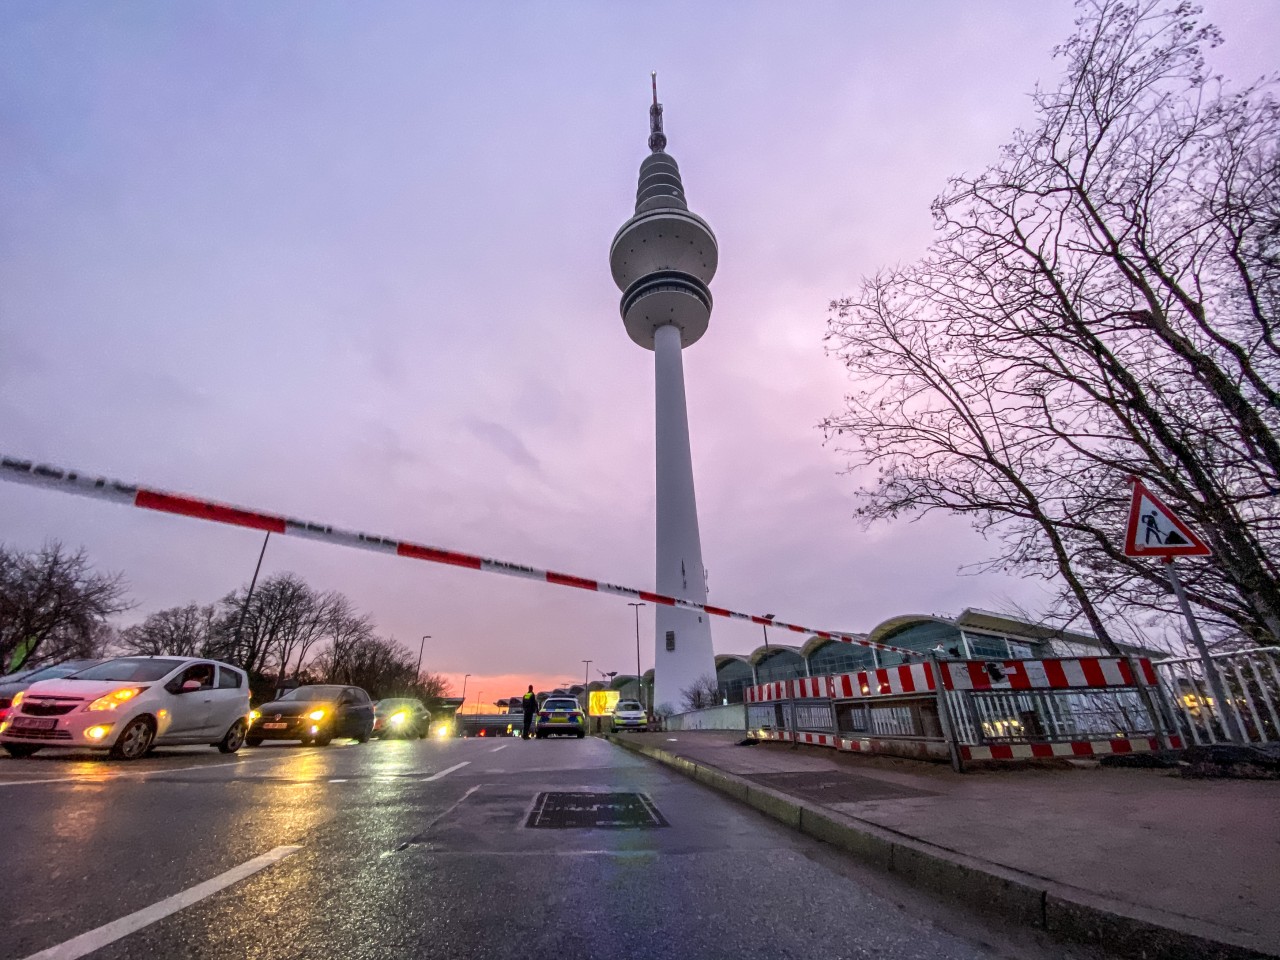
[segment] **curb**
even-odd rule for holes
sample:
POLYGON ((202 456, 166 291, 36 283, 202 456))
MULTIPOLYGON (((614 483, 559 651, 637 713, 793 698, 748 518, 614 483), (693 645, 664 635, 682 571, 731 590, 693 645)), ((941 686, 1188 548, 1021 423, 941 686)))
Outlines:
POLYGON ((1081 891, 945 849, 871 824, 861 823, 732 774, 614 734, 602 734, 605 740, 669 767, 811 837, 835 847, 870 866, 893 874, 907 883, 982 913, 994 915, 1007 921, 1044 930, 1054 940, 1098 946, 1118 955, 1153 960, 1270 960, 1280 956, 1235 943, 1217 940, 1176 927, 1171 917, 1130 905, 1119 905, 1081 891))

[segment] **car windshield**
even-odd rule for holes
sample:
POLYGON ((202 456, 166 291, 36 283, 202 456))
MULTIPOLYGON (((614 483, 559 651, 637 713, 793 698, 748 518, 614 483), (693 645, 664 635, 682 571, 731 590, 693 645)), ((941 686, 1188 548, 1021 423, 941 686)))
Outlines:
POLYGON ((641 705, 635 701, 619 701, 614 712, 638 712, 642 711, 641 705))
POLYGON ((155 681, 161 679, 173 670, 183 665, 185 661, 177 659, 159 658, 121 658, 107 661, 74 674, 67 679, 90 681, 155 681))
POLYGON ((342 694, 345 688, 334 685, 317 685, 315 686, 303 686, 292 689, 278 699, 284 701, 336 701, 342 694))
POLYGON ((395 698, 380 700, 375 705, 376 711, 380 713, 390 711, 402 709, 407 709, 411 710, 419 706, 416 700, 410 699, 395 698))
POLYGON ((23 679, 29 682, 33 682, 41 680, 65 677, 87 668, 92 665, 93 661, 76 661, 49 666, 38 669, 30 673, 23 679))
POLYGON ((573 699, 548 699, 543 705, 543 709, 548 711, 567 710, 576 710, 580 709, 577 701, 573 699))

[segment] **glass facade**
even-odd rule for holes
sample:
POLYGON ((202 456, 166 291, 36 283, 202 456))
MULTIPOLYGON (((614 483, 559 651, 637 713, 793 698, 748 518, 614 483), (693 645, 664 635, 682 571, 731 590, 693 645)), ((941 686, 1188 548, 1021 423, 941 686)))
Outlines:
POLYGON ((744 690, 753 684, 753 672, 750 664, 741 660, 734 659, 724 661, 717 667, 716 674, 718 687, 722 699, 727 699, 729 703, 741 703, 745 698, 744 690))
POLYGON ((873 649, 839 641, 830 641, 818 647, 810 654, 809 661, 810 672, 812 676, 847 673, 872 669, 876 667, 873 649))
POLYGON ((803 658, 796 652, 789 649, 773 647, 768 656, 757 663, 757 672, 760 683, 800 678, 807 676, 803 658))
MULTIPOLYGON (((942 657, 964 658, 964 648, 962 634, 959 628, 949 623, 930 621, 912 625, 883 639, 885 644, 923 652, 935 649, 940 645, 943 649, 942 657)), ((909 658, 897 653, 878 651, 877 655, 880 661, 880 667, 896 666, 908 662, 920 662, 915 658, 909 658)))

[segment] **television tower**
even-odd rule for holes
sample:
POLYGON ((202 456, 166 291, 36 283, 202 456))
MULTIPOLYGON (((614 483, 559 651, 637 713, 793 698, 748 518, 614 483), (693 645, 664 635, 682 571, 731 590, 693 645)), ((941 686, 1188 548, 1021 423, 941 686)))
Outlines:
MULTIPOLYGON (((708 286, 717 268, 718 246, 709 224, 688 210, 678 165, 665 151, 666 143, 654 74, 648 145, 652 153, 641 163, 634 216, 621 226, 611 245, 610 264, 614 281, 622 291, 621 313, 628 335, 639 345, 655 352, 657 537, 656 542, 656 590, 661 594, 706 603, 706 586, 697 516, 681 351, 701 338, 707 329, 713 302, 708 286)), ((705 613, 657 604, 653 705, 680 708, 682 691, 704 676, 716 676, 710 626, 705 613)))

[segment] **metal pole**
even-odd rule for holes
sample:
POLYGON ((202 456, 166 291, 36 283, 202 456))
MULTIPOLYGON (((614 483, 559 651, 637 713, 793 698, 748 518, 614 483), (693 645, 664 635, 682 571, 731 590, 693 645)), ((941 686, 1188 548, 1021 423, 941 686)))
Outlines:
POLYGON ((1206 677, 1217 700, 1224 731, 1228 739, 1243 745, 1247 743, 1247 739, 1235 713, 1228 710, 1228 701, 1222 680, 1216 669, 1175 569, 1172 559, 1167 559, 1166 564, 1168 579, 1186 620, 1194 643, 1199 654, 1206 677))
POLYGON ((638 699, 641 704, 643 710, 645 706, 643 692, 643 682, 641 669, 640 650, 639 619, 639 608, 647 604, 632 602, 627 604, 635 609, 635 629, 637 664, 637 687, 638 699))
POLYGON ((948 747, 952 768, 956 773, 964 773, 963 760, 960 752, 957 738, 952 727, 942 673, 937 656, 932 651, 929 655, 929 666, 933 675, 940 726, 948 747))
POLYGON ((584 671, 583 704, 584 711, 588 711, 589 695, 588 687, 589 681, 589 671, 592 660, 583 660, 585 667, 584 671))
POLYGON ((431 635, 423 635, 420 647, 420 652, 415 673, 415 682, 420 681, 420 674, 422 658, 426 640, 431 638, 431 635))
POLYGON ((253 594, 271 532, 268 530, 264 539, 250 585, 241 609, 236 629, 235 640, 237 648, 240 644, 242 627, 249 603, 253 594))
POLYGON ((470 674, 464 674, 464 682, 462 690, 462 700, 465 704, 465 695, 467 683, 467 679, 469 678, 470 674))

